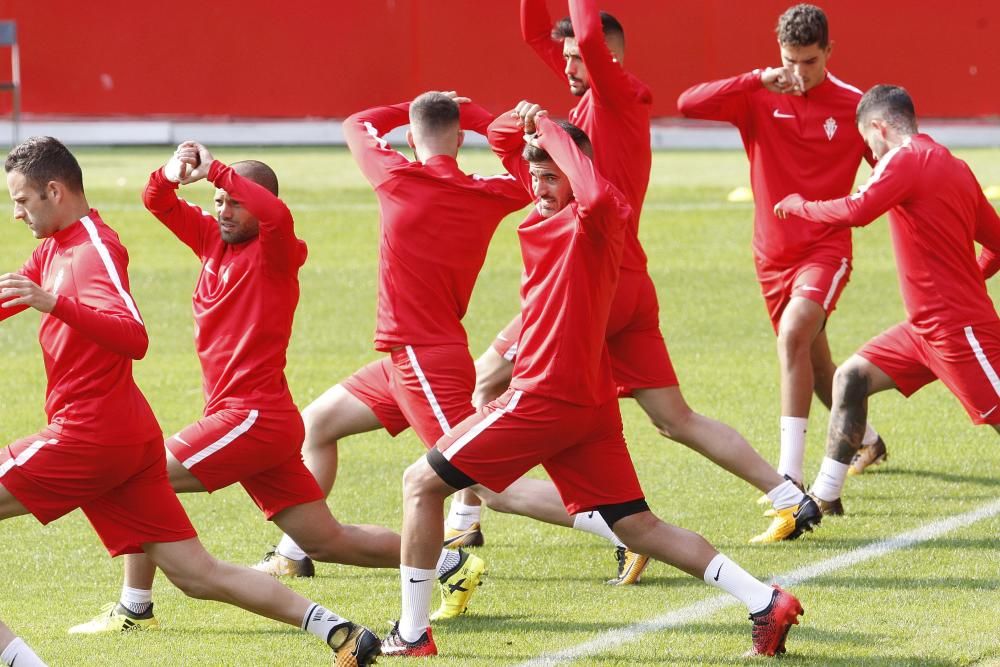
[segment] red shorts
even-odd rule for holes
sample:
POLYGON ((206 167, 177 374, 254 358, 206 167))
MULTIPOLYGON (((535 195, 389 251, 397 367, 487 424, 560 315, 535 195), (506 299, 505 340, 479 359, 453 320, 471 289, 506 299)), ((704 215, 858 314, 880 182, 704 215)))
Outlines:
POLYGON ((211 492, 239 482, 269 520, 276 514, 289 507, 323 499, 324 495, 302 460, 301 448, 304 437, 304 429, 300 413, 293 411, 261 412, 257 410, 224 409, 203 418, 168 439, 166 445, 172 455, 200 481, 207 491, 211 492))
POLYGON ((160 438, 145 443, 121 445, 96 444, 66 439, 47 428, 39 433, 19 440, 0 450, 0 483, 44 525, 80 507, 111 555, 142 552, 141 544, 181 541, 195 537, 196 533, 168 481, 163 443, 160 438))
MULTIPOLYGON (((658 300, 653 282, 646 271, 622 271, 610 314, 607 331, 607 341, 614 377, 620 397, 629 397, 637 389, 671 387, 679 384, 660 329, 658 300)), ((495 351, 509 361, 514 361, 522 321, 519 315, 498 334, 492 345, 495 351)))
POLYGON ((394 436, 411 426, 428 449, 446 432, 474 412, 471 399, 475 381, 475 367, 466 345, 408 346, 391 351, 389 356, 367 365, 340 384, 369 407, 389 434, 394 436))
POLYGON ((917 334, 909 323, 905 322, 893 326, 864 345, 858 354, 876 366, 892 379, 901 393, 907 397, 935 379, 940 379, 959 400, 975 424, 1000 424, 1000 323, 992 326, 970 327, 940 340, 929 340, 917 334))
POLYGON ((612 400, 599 407, 579 406, 509 388, 503 395, 468 418, 439 440, 428 459, 445 481, 457 487, 465 486, 470 481, 482 484, 496 492, 500 492, 535 466, 543 465, 559 492, 569 514, 640 500, 643 496, 622 432, 622 423, 617 401, 612 400))
POLYGON ((850 258, 839 254, 818 254, 801 263, 790 267, 776 266, 759 257, 755 258, 756 270, 773 328, 777 332, 782 314, 793 297, 802 297, 820 304, 828 316, 832 313, 850 277, 852 267, 850 258))

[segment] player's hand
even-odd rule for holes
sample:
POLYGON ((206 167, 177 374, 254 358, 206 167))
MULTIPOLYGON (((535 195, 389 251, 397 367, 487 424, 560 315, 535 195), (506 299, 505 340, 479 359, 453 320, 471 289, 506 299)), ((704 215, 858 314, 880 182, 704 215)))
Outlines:
POLYGON ((176 183, 187 183, 191 172, 197 167, 199 163, 197 145, 194 141, 185 141, 178 146, 173 155, 163 168, 164 176, 170 181, 176 183))
POLYGON ((45 313, 50 313, 55 307, 57 300, 57 296, 44 290, 38 285, 26 277, 12 273, 0 275, 0 299, 6 299, 0 304, 1 308, 12 308, 18 306, 27 306, 45 313))
POLYGON ((195 160, 192 170, 180 182, 186 185, 206 178, 214 158, 205 146, 197 142, 189 141, 181 145, 186 145, 194 152, 195 160))
POLYGON ((797 95, 801 96, 804 92, 804 83, 801 77, 788 67, 782 67, 778 68, 767 68, 761 75, 761 83, 766 89, 776 93, 797 95))
POLYGON ((471 98, 463 96, 458 95, 456 91, 438 91, 442 94, 450 98, 458 104, 465 104, 471 102, 471 98))
POLYGON ((518 124, 523 128, 525 135, 532 135, 537 132, 536 123, 536 119, 543 117, 547 115, 547 111, 537 104, 522 100, 516 106, 513 113, 518 119, 518 124))
POLYGON ((776 217, 783 220, 788 219, 792 214, 792 210, 798 210, 805 201, 801 195, 795 193, 787 196, 775 205, 773 210, 776 217))

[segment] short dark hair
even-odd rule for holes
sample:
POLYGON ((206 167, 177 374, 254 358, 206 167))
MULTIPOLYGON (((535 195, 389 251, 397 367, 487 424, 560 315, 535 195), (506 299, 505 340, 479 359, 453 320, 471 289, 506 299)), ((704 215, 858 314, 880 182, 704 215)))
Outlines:
POLYGON ((8 173, 15 171, 24 175, 28 183, 40 193, 50 181, 57 181, 64 184, 72 191, 82 193, 83 189, 82 171, 77 160, 64 144, 57 139, 47 136, 33 136, 11 149, 6 158, 4 170, 8 173))
POLYGON ((906 90, 899 86, 884 84, 878 84, 867 91, 862 97, 858 105, 856 115, 856 121, 859 125, 867 121, 874 115, 878 114, 890 125, 899 130, 909 133, 916 132, 917 128, 915 109, 912 99, 906 90))
MULTIPOLYGON (((589 157, 593 158, 593 150, 591 142, 589 138, 585 132, 576 126, 565 120, 553 121, 566 132, 571 138, 579 150, 589 157)), ((522 156, 526 161, 535 163, 549 161, 552 159, 548 152, 538 147, 529 145, 523 151, 522 156)))
POLYGON ((823 10, 814 5, 802 3, 794 6, 785 11, 780 17, 776 28, 779 44, 794 46, 807 46, 815 44, 824 49, 829 45, 829 31, 827 18, 823 10))
MULTIPOLYGON (((604 11, 600 11, 600 17, 602 29, 605 39, 614 36, 621 40, 623 45, 625 40, 625 33, 622 24, 612 15, 604 11)), ((554 24, 551 34, 552 39, 556 41, 561 41, 567 38, 574 38, 575 34, 570 17, 565 17, 554 24)))
POLYGON ((265 163, 255 160, 246 160, 233 163, 231 167, 235 172, 244 177, 263 187, 276 196, 279 194, 278 179, 274 171, 265 163))
POLYGON ((411 121, 422 130, 433 134, 452 127, 459 123, 460 113, 458 103, 449 96, 439 92, 431 92, 420 94, 410 105, 409 112, 411 121))

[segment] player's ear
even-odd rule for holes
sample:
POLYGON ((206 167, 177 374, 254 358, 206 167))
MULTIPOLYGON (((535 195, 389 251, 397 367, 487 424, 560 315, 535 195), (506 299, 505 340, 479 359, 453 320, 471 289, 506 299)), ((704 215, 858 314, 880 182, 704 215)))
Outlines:
POLYGON ((60 203, 65 195, 66 191, 65 185, 58 181, 53 180, 46 183, 46 184, 43 190, 44 197, 51 199, 56 203, 60 203))
POLYGON ((406 132, 406 137, 407 143, 411 149, 416 149, 412 131, 408 129, 406 132))
POLYGON ((465 136, 464 131, 465 130, 459 129, 458 132, 458 141, 457 146, 460 147, 463 145, 465 136))

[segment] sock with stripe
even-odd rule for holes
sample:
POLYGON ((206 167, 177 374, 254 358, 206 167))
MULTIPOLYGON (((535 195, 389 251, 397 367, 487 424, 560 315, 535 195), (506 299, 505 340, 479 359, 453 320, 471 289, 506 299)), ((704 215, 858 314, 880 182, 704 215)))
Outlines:
POLYGON ((780 456, 777 472, 782 475, 786 475, 799 482, 804 480, 803 465, 808 419, 803 417, 795 417, 781 416, 780 421, 780 456))
POLYGON ((600 536, 610 541, 617 547, 625 547, 624 543, 620 541, 607 524, 601 514, 597 511, 577 513, 574 517, 573 529, 579 530, 600 536))
POLYGON ((46 667, 46 665, 32 649, 20 638, 15 638, 0 654, 0 662, 4 665, 18 667, 46 667))
POLYGON ((480 522, 482 505, 466 505, 453 497, 446 523, 446 527, 456 530, 467 530, 474 524, 480 522))
POLYGON ((399 624, 399 633, 403 640, 409 642, 416 642, 430 625, 430 601, 433 593, 437 578, 435 570, 417 568, 401 565, 400 569, 402 593, 402 608, 399 624))
POLYGON ((287 558, 298 561, 305 559, 307 555, 297 544, 294 540, 287 535, 282 536, 276 548, 277 553, 287 558))
POLYGON ((772 587, 758 580, 728 558, 720 553, 711 560, 703 576, 705 582, 727 592, 741 600, 752 614, 762 611, 770 604, 774 590, 772 587))
POLYGON ((122 591, 119 604, 136 617, 140 617, 147 613, 152 607, 152 590, 133 588, 124 585, 122 591))
POLYGON ((303 618, 301 628, 306 631, 318 637, 334 649, 339 648, 347 638, 349 626, 347 620, 332 612, 321 605, 312 603, 303 618))

